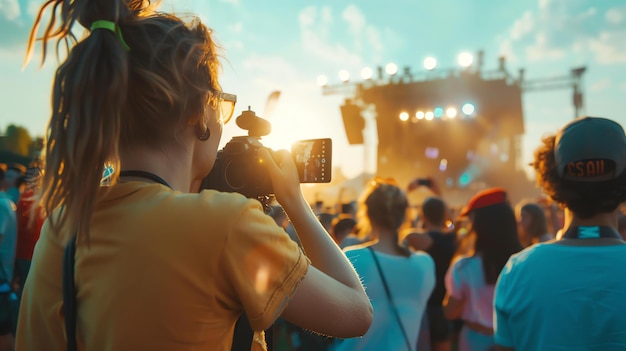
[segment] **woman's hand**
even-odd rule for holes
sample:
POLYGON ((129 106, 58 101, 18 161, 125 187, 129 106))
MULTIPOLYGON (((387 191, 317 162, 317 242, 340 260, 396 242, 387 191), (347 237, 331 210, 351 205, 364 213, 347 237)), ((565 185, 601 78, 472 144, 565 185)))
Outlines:
POLYGON ((272 187, 277 200, 287 211, 290 206, 294 205, 302 200, 302 196, 298 173, 294 162, 291 153, 285 150, 271 151, 266 148, 260 148, 259 153, 260 159, 268 170, 272 183, 272 187))

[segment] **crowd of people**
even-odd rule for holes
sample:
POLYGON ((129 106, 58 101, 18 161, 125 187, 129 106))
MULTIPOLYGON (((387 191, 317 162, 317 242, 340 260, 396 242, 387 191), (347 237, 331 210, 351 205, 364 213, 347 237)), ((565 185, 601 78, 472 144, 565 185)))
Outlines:
MULTIPOLYGON (((617 350, 626 348, 626 319, 623 315, 626 285, 615 276, 625 260, 626 141, 622 126, 608 118, 582 117, 564 126, 556 135, 546 137, 535 153, 534 166, 538 184, 548 197, 511 203, 505 188, 496 187, 478 191, 461 210, 450 209, 433 180, 416 179, 404 191, 390 179, 373 178, 357 204, 358 209, 351 235, 359 240, 345 245, 345 235, 335 237, 361 277, 374 308, 374 320, 366 335, 361 338, 328 341, 324 350, 377 350, 382 349, 405 350, 448 350, 471 351, 508 350, 617 350), (407 210, 406 193, 413 190, 419 182, 430 184, 432 195, 416 206, 419 210, 416 218, 406 218, 407 210), (594 141, 601 137, 605 139, 603 145, 594 141), (411 263, 426 258, 421 264, 411 263)), ((327 211, 318 217, 330 223, 333 214, 327 211)), ((308 349, 293 345, 289 350, 308 349)))
POLYGON ((302 194, 295 165, 289 152, 259 149, 259 156, 270 176, 276 202, 267 207, 242 195, 200 188, 203 180, 215 163, 223 126, 232 117, 237 96, 223 92, 219 82, 220 52, 211 30, 196 18, 184 20, 139 0, 49 0, 42 6, 28 47, 45 18, 43 43, 73 39, 72 28, 78 22, 89 34, 73 45, 54 78, 52 110, 43 159, 27 167, 13 164, 0 166, 0 351, 123 350, 312 350, 555 351, 560 350, 601 351, 626 349, 626 280, 619 278, 620 267, 626 266, 626 220, 622 213, 626 195, 626 138, 623 127, 608 118, 580 117, 544 139, 534 155, 533 167, 546 198, 512 204, 507 189, 495 187, 479 191, 459 210, 452 210, 435 182, 418 180, 405 187, 392 178, 372 178, 356 203, 340 204, 336 211, 326 211, 323 203, 309 204, 302 194), (425 185, 433 193, 420 204, 410 204, 406 193, 425 185), (102 174, 112 169, 105 183, 102 174))

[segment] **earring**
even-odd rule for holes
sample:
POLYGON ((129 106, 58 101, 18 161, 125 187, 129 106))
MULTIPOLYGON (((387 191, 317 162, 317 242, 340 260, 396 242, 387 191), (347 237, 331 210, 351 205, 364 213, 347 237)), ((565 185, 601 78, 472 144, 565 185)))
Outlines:
POLYGON ((199 140, 204 141, 208 140, 210 136, 210 130, 208 127, 204 127, 207 128, 204 130, 203 131, 200 123, 197 123, 195 127, 196 135, 199 140))

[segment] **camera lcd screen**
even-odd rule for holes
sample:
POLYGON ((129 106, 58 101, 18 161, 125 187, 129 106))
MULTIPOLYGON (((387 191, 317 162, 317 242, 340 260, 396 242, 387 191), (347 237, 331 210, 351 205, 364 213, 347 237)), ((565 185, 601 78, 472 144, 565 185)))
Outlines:
POLYGON ((325 138, 321 139, 317 139, 301 140, 294 143, 291 150, 298 171, 300 183, 327 183, 331 181, 332 159, 332 142, 330 138, 325 138))

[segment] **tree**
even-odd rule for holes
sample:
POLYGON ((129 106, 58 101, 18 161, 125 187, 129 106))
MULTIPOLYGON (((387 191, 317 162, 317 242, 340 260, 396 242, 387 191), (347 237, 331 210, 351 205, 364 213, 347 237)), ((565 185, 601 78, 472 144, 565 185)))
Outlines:
POLYGON ((25 156, 30 156, 31 146, 33 141, 27 129, 23 127, 11 124, 7 127, 5 135, 2 141, 2 148, 5 150, 18 155, 25 156))

